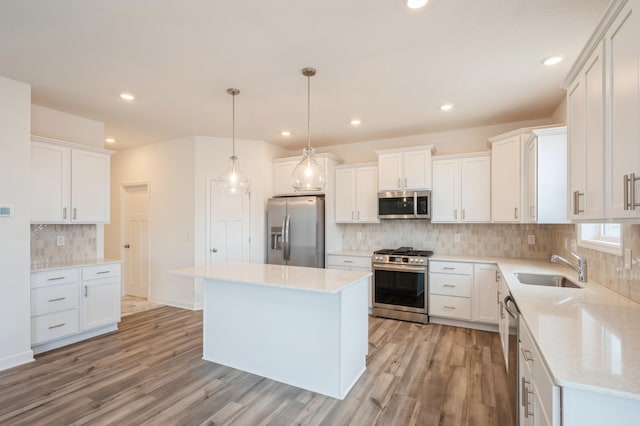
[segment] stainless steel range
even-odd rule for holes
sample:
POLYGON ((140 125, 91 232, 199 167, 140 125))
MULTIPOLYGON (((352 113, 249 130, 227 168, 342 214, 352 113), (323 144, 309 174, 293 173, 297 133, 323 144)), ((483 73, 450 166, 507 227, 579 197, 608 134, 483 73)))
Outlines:
POLYGON ((373 306, 372 313, 376 316, 423 323, 428 323, 428 303, 427 297, 428 291, 428 257, 433 256, 433 251, 415 250, 410 247, 401 247, 397 249, 387 249, 375 251, 372 259, 373 281, 373 306))

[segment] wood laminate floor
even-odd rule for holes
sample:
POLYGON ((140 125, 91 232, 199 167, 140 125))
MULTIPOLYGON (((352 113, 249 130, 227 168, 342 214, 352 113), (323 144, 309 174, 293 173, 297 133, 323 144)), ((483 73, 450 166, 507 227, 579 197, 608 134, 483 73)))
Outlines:
POLYGON ((370 345, 366 371, 346 398, 341 401, 240 371, 202 360, 202 313, 168 307, 163 307, 124 317, 118 332, 39 355, 35 362, 0 372, 0 424, 21 425, 111 424, 124 425, 198 425, 203 424, 272 425, 308 424, 347 425, 512 425, 504 366, 498 334, 437 325, 424 325, 369 317, 370 345))

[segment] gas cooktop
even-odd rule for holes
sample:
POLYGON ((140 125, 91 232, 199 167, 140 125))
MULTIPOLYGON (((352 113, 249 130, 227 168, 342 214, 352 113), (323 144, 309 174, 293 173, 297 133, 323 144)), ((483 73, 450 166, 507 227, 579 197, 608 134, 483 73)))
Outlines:
POLYGON ((384 249, 375 251, 373 255, 386 255, 407 256, 429 257, 434 254, 433 251, 423 250, 414 250, 413 247, 402 247, 395 249, 384 249))

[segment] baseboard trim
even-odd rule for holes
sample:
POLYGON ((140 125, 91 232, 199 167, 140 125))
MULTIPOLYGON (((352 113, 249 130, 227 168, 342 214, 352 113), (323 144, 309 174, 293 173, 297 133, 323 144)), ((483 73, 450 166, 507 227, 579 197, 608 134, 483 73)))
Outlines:
POLYGON ((149 297, 149 302, 156 303, 174 307, 186 309, 191 310, 203 310, 202 303, 196 303, 173 299, 165 299, 161 298, 149 297))
POLYGON ((34 361, 34 354, 31 349, 26 351, 6 357, 0 359, 0 371, 15 367, 24 364, 34 361))
POLYGON ((429 323, 459 327, 491 332, 498 332, 498 326, 490 324, 482 323, 470 322, 472 321, 459 320, 430 316, 429 319, 429 323))

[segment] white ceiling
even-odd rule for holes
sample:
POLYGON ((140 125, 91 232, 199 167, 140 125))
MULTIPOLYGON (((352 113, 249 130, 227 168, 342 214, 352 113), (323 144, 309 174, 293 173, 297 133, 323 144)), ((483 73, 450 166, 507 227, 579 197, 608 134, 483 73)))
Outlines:
POLYGON ((237 138, 264 140, 291 149, 306 144, 306 79, 299 71, 308 65, 317 68, 318 74, 311 79, 311 115, 312 145, 320 146, 549 117, 563 98, 562 82, 605 8, 608 0, 431 0, 420 12, 406 9, 401 0, 127 0, 92 1, 80 0, 1 0, 0 5, 0 75, 32 84, 33 103, 104 122, 107 135, 119 140, 111 149, 120 149, 188 135, 231 137, 231 97, 225 90, 234 86, 242 92, 236 99, 237 138), (541 58, 560 53, 566 60, 552 68, 541 65, 541 58), (129 104, 118 97, 121 92, 132 92, 138 99, 129 104), (456 107, 445 114, 437 106, 448 101, 456 107), (354 129, 348 122, 357 116, 363 125, 354 129), (293 132, 287 139, 279 134, 284 128, 293 132))

